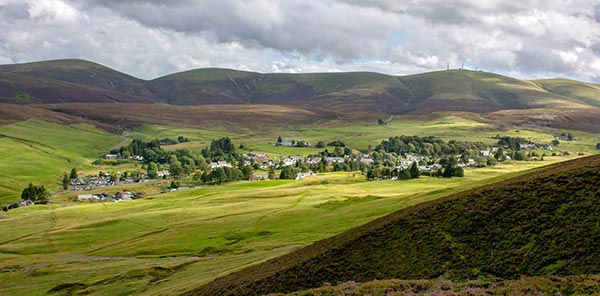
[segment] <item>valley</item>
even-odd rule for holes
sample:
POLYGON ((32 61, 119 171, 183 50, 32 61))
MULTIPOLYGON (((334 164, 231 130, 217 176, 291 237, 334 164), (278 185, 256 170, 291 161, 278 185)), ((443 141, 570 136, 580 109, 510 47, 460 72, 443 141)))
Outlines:
MULTIPOLYGON (((307 74, 264 74, 221 69, 201 69, 144 81, 90 62, 68 60, 25 65, 0 66, 0 169, 0 205, 5 206, 19 201, 27 184, 42 185, 50 191, 49 203, 13 208, 0 212, 0 295, 121 295, 222 294, 227 289, 248 293, 255 284, 266 292, 289 292, 323 285, 316 280, 308 285, 282 282, 286 290, 263 284, 265 279, 277 273, 284 278, 296 265, 274 266, 267 274, 261 267, 286 258, 313 258, 305 254, 340 237, 349 237, 405 210, 411 212, 485 186, 496 186, 549 171, 565 171, 588 161, 595 163, 600 134, 596 84, 560 80, 525 81, 485 72, 454 70, 400 77, 371 73, 307 74), (334 164, 325 162, 325 169, 301 180, 283 180, 281 173, 285 170, 284 159, 294 156, 304 161, 326 150, 335 151, 331 143, 343 143, 343 159, 378 161, 359 168, 334 171, 334 164), (249 155, 266 155, 273 162, 273 180, 232 180, 204 182, 193 178, 212 171, 211 164, 241 162, 249 155), (400 180, 400 170, 383 176, 368 177, 371 170, 384 170, 383 163, 398 167, 419 153, 432 154, 423 158, 423 166, 439 162, 442 157, 458 158, 464 169, 464 177, 441 178, 431 174, 400 180), (198 166, 181 176, 160 178, 147 176, 150 164, 125 148, 133 142, 147 144, 166 139, 155 155, 162 172, 170 172, 168 156, 192 153, 198 166), (109 179, 133 174, 144 181, 77 191, 72 183, 65 191, 60 181, 74 168, 82 179, 103 176, 109 179), (436 155, 431 140, 408 153, 381 147, 409 135, 417 142, 429 137, 439 140, 436 155), (117 191, 137 193, 140 199, 105 202, 78 200, 77 195, 114 195, 117 191), (214 151, 202 152, 225 138, 231 141, 235 153, 212 158, 214 151), (311 143, 305 147, 278 144, 278 140, 311 143), (513 147, 498 144, 500 139, 524 141, 513 147), (510 152, 486 163, 500 147, 510 152), (450 142, 465 148, 459 153, 447 147, 450 142), (523 160, 512 159, 522 150, 523 160), (249 277, 244 268, 256 271, 249 277)), ((410 273, 361 276, 361 282, 384 278, 429 279, 440 274, 425 272, 430 267, 410 273)), ((329 282, 334 285, 351 280, 351 275, 333 274, 329 282)), ((268 175, 270 169, 256 162, 254 175, 268 175)), ((529 276, 552 276, 553 272, 531 272, 529 276)), ((462 248, 462 243, 452 243, 450 248, 462 248)), ((301 171, 301 164, 289 164, 301 171)), ((399 241, 413 241, 404 235, 399 241)))

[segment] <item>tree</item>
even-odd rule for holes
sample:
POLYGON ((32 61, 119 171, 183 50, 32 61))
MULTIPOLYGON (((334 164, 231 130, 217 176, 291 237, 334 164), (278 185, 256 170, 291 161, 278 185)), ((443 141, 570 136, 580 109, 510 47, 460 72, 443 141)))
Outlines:
POLYGON ((410 170, 411 178, 415 179, 420 177, 420 173, 417 162, 415 160, 411 166, 409 170, 410 170))
POLYGON ((50 195, 50 194, 43 185, 38 186, 34 186, 31 182, 22 192, 21 197, 24 200, 30 200, 34 202, 40 204, 44 204, 48 203, 48 199, 50 195))
POLYGON ((464 170, 462 167, 458 167, 457 164, 457 160, 453 157, 449 157, 444 167, 444 169, 442 175, 444 178, 459 177, 463 177, 464 175, 464 170))
POLYGON ((76 168, 72 168, 71 172, 70 173, 70 179, 74 179, 78 178, 78 174, 76 168))
POLYGON ((275 180, 275 172, 273 168, 271 167, 269 170, 268 175, 268 179, 273 180, 275 180))
POLYGON ((227 181, 227 176, 223 168, 219 167, 211 171, 210 175, 210 179, 211 179, 213 183, 220 184, 226 181, 227 181))
POLYGON ((171 190, 172 189, 176 189, 180 187, 180 182, 176 181, 172 181, 170 185, 171 190))
POLYGON ((326 146, 324 142, 322 141, 318 141, 316 145, 315 146, 315 147, 320 148, 324 148, 326 146))
POLYGON ((64 173, 62 181, 62 186, 64 190, 67 190, 69 186, 69 180, 70 182, 69 176, 65 173, 64 173))
POLYGON ((401 180, 406 180, 411 179, 413 178, 411 174, 410 170, 404 169, 402 169, 399 174, 398 179, 401 180))
POLYGON ((241 169, 242 174, 243 172, 243 179, 246 180, 252 180, 253 175, 253 171, 251 166, 244 166, 241 169))
POLYGON ((282 143, 282 137, 280 136, 278 136, 277 141, 277 143, 282 143))
POLYGON ((286 166, 281 172, 279 178, 282 179, 291 179, 291 180, 295 179, 297 175, 297 171, 292 167, 290 166, 286 166))
POLYGON ((368 180, 375 180, 377 177, 377 173, 375 169, 372 168, 367 171, 366 176, 368 180))
POLYGON ((156 163, 152 162, 151 161, 148 165, 147 170, 147 174, 148 178, 153 179, 159 178, 158 177, 158 171, 156 163))

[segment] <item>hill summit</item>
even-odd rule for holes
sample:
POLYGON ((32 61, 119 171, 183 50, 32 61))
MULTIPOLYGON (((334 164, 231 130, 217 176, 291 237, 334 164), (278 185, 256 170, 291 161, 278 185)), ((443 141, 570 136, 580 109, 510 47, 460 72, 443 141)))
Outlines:
POLYGON ((560 79, 527 81, 479 71, 460 70, 440 71, 408 76, 393 76, 369 72, 288 74, 276 73, 261 73, 212 68, 192 70, 145 81, 92 62, 80 60, 56 60, 50 61, 0 66, 0 103, 29 104, 64 103, 163 103, 179 105, 234 104, 272 104, 314 107, 336 112, 361 112, 395 114, 419 114, 442 111, 491 112, 501 110, 550 108, 555 109, 581 109, 600 107, 600 85, 560 79))

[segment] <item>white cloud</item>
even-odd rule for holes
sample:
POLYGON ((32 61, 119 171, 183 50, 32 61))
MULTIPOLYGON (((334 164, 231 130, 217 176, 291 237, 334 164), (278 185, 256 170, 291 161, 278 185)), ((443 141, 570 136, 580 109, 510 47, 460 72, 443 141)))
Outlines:
POLYGON ((387 0, 232 0, 210 1, 177 0, 168 2, 155 0, 0 0, 0 63, 21 62, 60 58, 82 58, 99 62, 142 78, 149 78, 198 67, 224 67, 265 72, 375 71, 393 74, 408 74, 444 68, 449 61, 456 68, 462 62, 471 67, 525 77, 537 77, 545 75, 600 81, 600 5, 590 0, 524 0, 520 1, 414 0, 405 1, 387 0))

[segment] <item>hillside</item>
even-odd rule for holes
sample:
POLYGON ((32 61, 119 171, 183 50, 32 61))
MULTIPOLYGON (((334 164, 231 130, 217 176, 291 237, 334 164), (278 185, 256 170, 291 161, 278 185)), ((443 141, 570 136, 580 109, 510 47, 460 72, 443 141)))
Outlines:
POLYGON ((91 62, 79 60, 58 60, 52 61, 0 66, 0 103, 34 104, 82 102, 87 103, 165 103, 175 105, 240 104, 264 104, 291 105, 318 108, 333 112, 352 113, 423 114, 432 112, 461 111, 480 113, 505 110, 540 109, 576 109, 580 110, 600 107, 598 85, 568 80, 548 80, 526 81, 486 72, 463 70, 439 71, 407 76, 393 76, 368 72, 288 74, 280 73, 266 74, 226 69, 209 68, 180 72, 151 80, 145 81, 91 62))
POLYGON ((600 251, 596 243, 600 238, 600 191, 600 156, 592 156, 550 166, 524 176, 485 186, 402 210, 340 235, 318 242, 303 249, 229 275, 192 291, 187 295, 255 295, 276 292, 289 292, 320 286, 324 283, 339 283, 349 281, 367 282, 376 279, 429 279, 441 277, 448 279, 466 279, 489 278, 517 279, 524 276, 600 274, 600 251))
POLYGON ((566 79, 545 79, 543 80, 536 80, 534 82, 549 92, 572 98, 593 106, 600 107, 600 85, 596 84, 587 83, 566 79))
POLYGON ((28 104, 74 102, 129 102, 150 103, 156 100, 154 95, 144 87, 144 81, 98 64, 82 60, 54 60, 56 61, 39 62, 11 65, 0 65, 0 103, 28 104))

